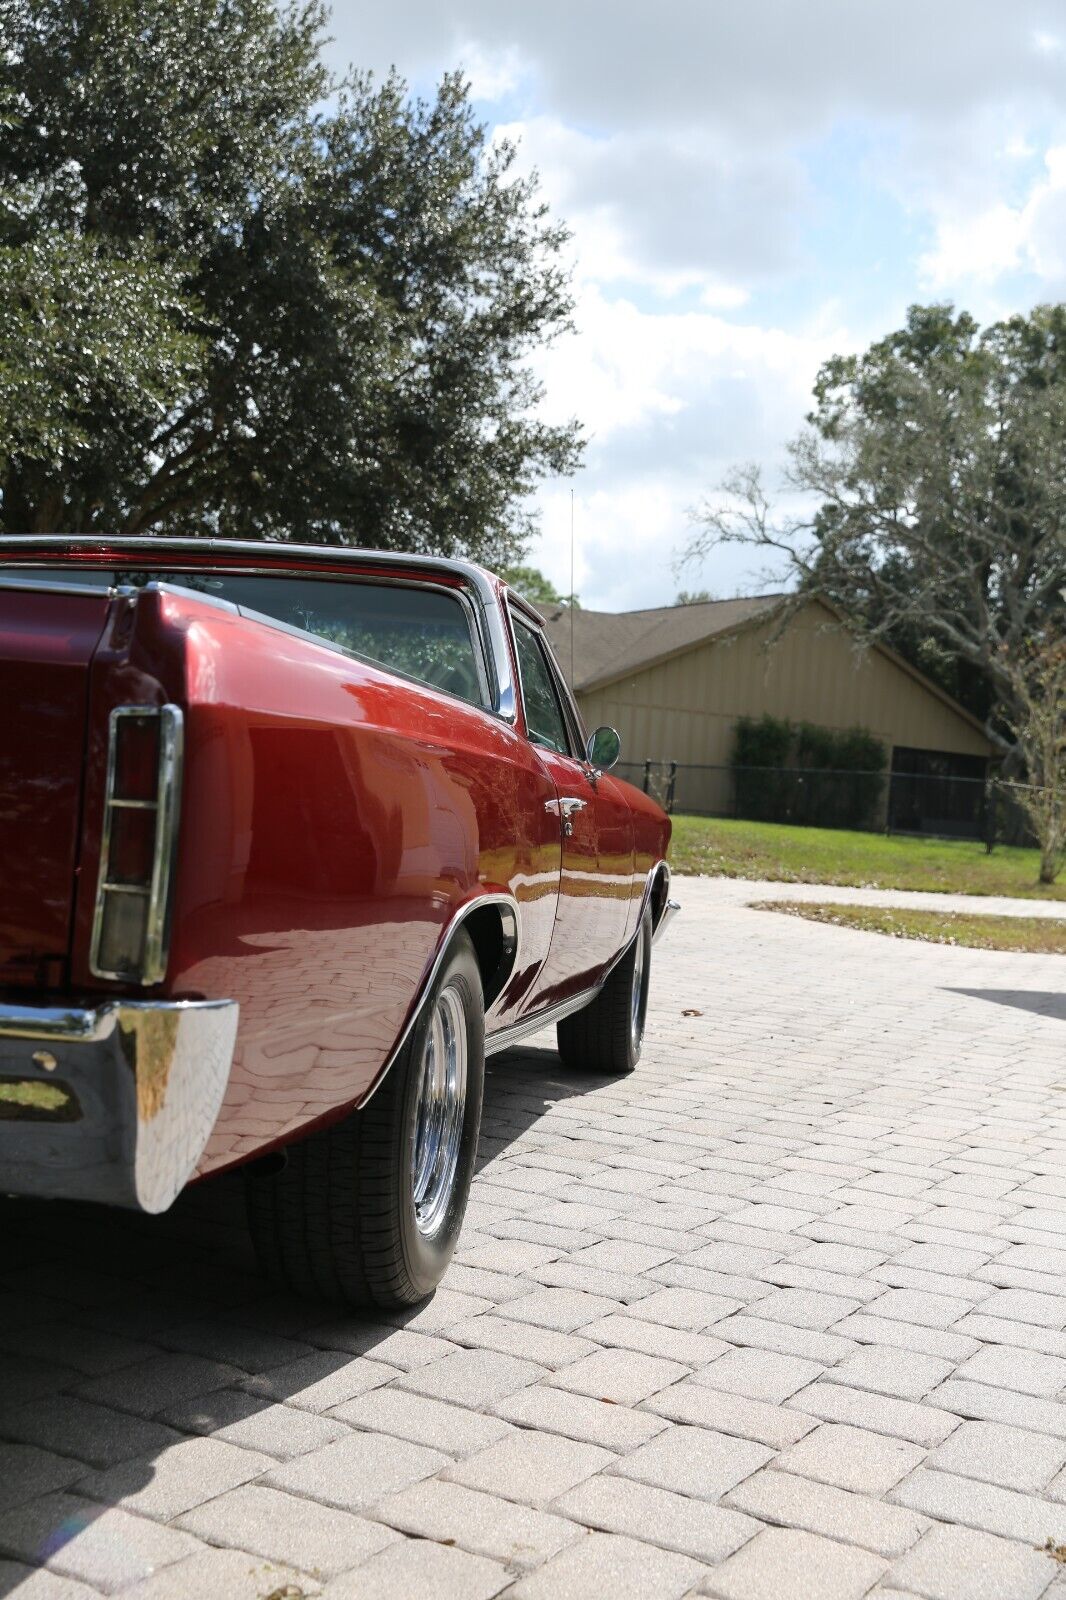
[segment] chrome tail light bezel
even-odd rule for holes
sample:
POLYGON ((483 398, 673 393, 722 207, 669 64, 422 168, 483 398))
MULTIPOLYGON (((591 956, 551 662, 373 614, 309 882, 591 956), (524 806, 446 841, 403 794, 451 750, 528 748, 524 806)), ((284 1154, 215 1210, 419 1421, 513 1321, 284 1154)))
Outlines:
POLYGON ((165 978, 169 951, 171 896, 180 814, 184 734, 183 715, 179 706, 169 705, 125 705, 113 708, 110 714, 101 850, 91 937, 89 967, 95 977, 150 986, 165 978), (158 758, 154 800, 136 800, 116 795, 119 736, 124 719, 158 720, 158 758), (109 872, 115 813, 131 806, 155 812, 155 827, 150 880, 139 884, 111 881, 109 872), (111 896, 134 894, 147 901, 140 962, 136 967, 118 971, 102 964, 101 952, 111 896))

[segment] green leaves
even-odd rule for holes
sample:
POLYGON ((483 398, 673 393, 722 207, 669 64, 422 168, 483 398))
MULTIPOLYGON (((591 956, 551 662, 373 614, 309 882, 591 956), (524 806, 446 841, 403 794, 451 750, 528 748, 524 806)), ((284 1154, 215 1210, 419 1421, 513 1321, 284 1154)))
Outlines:
POLYGON ((331 85, 318 57, 325 17, 317 3, 282 10, 265 0, 0 0, 0 30, 9 46, 0 64, 0 530, 182 531, 421 548, 502 563, 518 555, 530 530, 523 501, 542 474, 572 471, 581 453, 578 426, 548 427, 535 414, 540 392, 527 367, 530 352, 567 326, 571 305, 559 257, 566 233, 546 216, 532 180, 514 176, 512 151, 488 148, 459 76, 446 77, 433 101, 412 101, 399 78, 331 85))

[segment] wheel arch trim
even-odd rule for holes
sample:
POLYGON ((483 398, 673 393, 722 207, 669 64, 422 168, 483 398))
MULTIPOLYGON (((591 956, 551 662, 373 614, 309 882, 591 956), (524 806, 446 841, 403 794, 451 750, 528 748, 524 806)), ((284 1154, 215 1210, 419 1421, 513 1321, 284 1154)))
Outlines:
MULTIPOLYGON (((521 910, 514 895, 498 891, 487 891, 474 896, 457 907, 444 926, 433 957, 421 980, 403 1026, 375 1080, 356 1108, 362 1110, 374 1095, 402 1052, 425 1007, 429 995, 459 933, 473 915, 496 908, 500 927, 501 951, 492 979, 493 992, 484 1009, 487 1020, 517 967, 522 941, 521 910)), ((476 940, 472 940, 481 970, 482 956, 476 940)))

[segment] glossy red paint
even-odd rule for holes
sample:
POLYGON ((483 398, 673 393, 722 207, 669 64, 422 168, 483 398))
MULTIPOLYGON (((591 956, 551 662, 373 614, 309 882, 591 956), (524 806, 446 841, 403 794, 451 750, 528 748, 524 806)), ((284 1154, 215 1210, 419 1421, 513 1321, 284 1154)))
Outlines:
POLYGON ((4 893, 0 897, 0 983, 15 986, 61 985, 65 981, 78 839, 89 665, 107 613, 106 598, 92 594, 64 596, 0 589, 0 857, 4 893))
MULTIPOLYGON (((511 892, 522 910, 519 966, 494 1015, 503 1024, 515 1015, 546 957, 554 921, 560 850, 557 824, 543 807, 554 791, 523 735, 499 719, 440 693, 398 680, 310 639, 243 618, 189 595, 148 591, 136 599, 134 632, 124 651, 113 648, 125 616, 119 601, 93 673, 93 737, 87 771, 86 836, 100 837, 107 714, 114 704, 175 699, 185 712, 185 775, 170 961, 165 991, 171 997, 234 998, 242 1006, 237 1052, 228 1093, 200 1170, 229 1165, 361 1102, 387 1059, 449 919, 460 906, 486 892, 511 892)), ((86 860, 78 913, 78 982, 93 984, 86 962, 96 871, 95 851, 86 860)))
MULTIPOLYGON (((83 771, 81 839, 69 984, 79 994, 129 991, 92 977, 88 957, 102 832, 108 717, 114 705, 178 703, 185 715, 185 764, 169 965, 165 983, 140 996, 236 999, 241 1008, 237 1050, 227 1094, 199 1170, 202 1174, 239 1163, 354 1108, 367 1096, 388 1061, 453 915, 482 895, 508 893, 519 903, 520 939, 515 970, 487 1019, 491 1031, 593 984, 632 932, 649 873, 664 854, 670 823, 652 801, 609 775, 592 784, 583 763, 536 749, 527 738, 520 708, 514 724, 445 694, 392 676, 313 639, 242 615, 187 592, 148 590, 136 595, 17 595, 18 614, 32 597, 50 638, 68 631, 89 710, 87 739, 69 740, 63 790, 68 815, 83 771), (564 847, 558 820, 544 804, 582 784, 590 800, 564 847)), ((39 945, 66 944, 74 845, 68 820, 66 854, 44 850, 53 884, 51 923, 42 923, 39 945)), ((258 570, 361 572, 351 561, 295 560, 252 546, 246 563, 258 570)), ((130 564, 129 556, 100 543, 76 558, 130 564)), ((219 558, 192 552, 180 564, 215 566, 219 558)), ((176 557, 166 550, 156 564, 173 571, 176 557)), ((225 567, 244 566, 244 557, 226 554, 225 567)), ((40 566, 45 548, 25 557, 40 566)))

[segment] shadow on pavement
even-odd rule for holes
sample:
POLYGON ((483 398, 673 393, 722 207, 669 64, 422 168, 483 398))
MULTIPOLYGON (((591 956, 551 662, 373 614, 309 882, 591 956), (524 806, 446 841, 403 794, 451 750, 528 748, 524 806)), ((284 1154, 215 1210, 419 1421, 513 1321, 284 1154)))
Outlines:
MULTIPOLYGON (((149 1498, 130 1509, 155 1520, 155 1528, 120 1511, 99 1528, 91 1563, 111 1575, 96 1581, 108 1589, 136 1581, 148 1569, 133 1545, 180 1537, 162 1525, 182 1515, 181 1487, 156 1482, 158 1454, 183 1441, 213 1434, 242 1449, 263 1451, 267 1470, 325 1442, 322 1438, 282 1454, 282 1422, 314 1434, 350 1435, 327 1414, 368 1391, 358 1357, 401 1367, 418 1333, 433 1336, 432 1302, 407 1312, 353 1312, 275 1291, 259 1273, 245 1227, 242 1179, 228 1174, 193 1187, 162 1217, 66 1203, 0 1198, 0 1596, 14 1594, 37 1565, 93 1580, 62 1553, 79 1534, 92 1541, 94 1523, 118 1503, 147 1490, 149 1498), (275 1451, 271 1453, 271 1408, 295 1396, 300 1410, 274 1415, 275 1451), (411 1323, 406 1352, 397 1348, 398 1335, 411 1323)), ((558 1102, 606 1080, 566 1074, 555 1051, 526 1047, 489 1060, 477 1171, 482 1171, 558 1102)), ((175 1559, 160 1547, 159 1565, 175 1559)))
POLYGON ((1054 1019, 1066 1021, 1066 992, 998 989, 952 988, 948 991, 1027 1011, 1054 1019))

